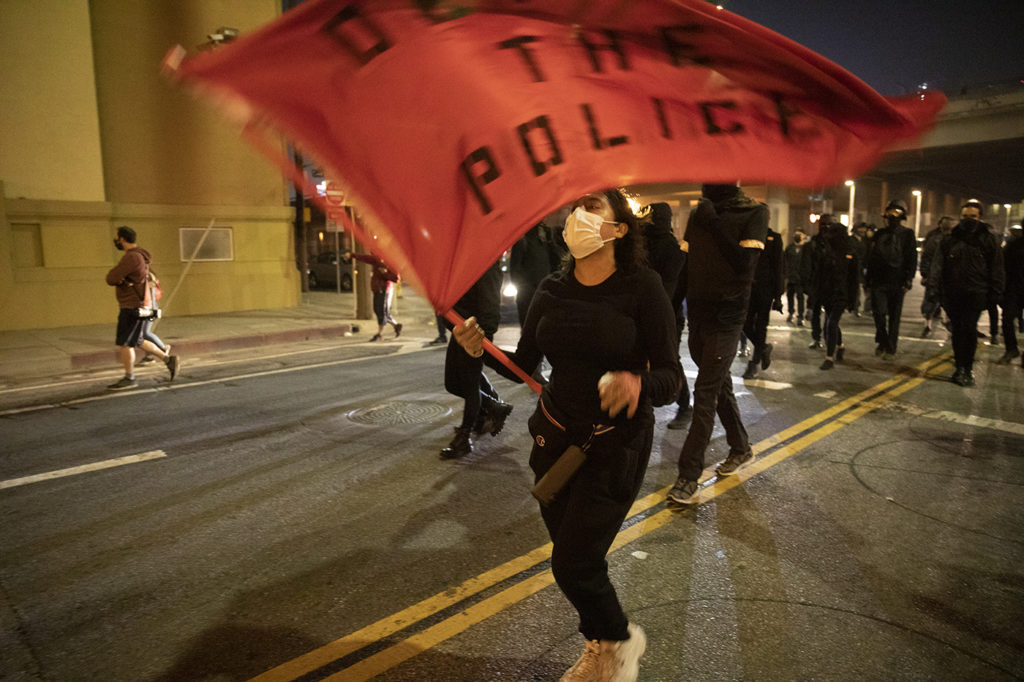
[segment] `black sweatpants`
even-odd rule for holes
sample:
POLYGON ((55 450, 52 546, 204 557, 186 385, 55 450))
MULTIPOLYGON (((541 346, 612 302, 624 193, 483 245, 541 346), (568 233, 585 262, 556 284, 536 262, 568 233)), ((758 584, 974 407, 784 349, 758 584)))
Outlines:
MULTIPOLYGON (((649 404, 640 408, 628 425, 616 427, 591 439, 584 463, 549 505, 541 507, 541 513, 553 543, 551 566, 556 582, 579 614, 579 630, 586 639, 628 640, 628 619, 622 609, 608 574, 606 555, 640 489, 647 466, 653 439, 654 416, 649 404)), ((527 423, 534 442, 530 457, 530 465, 535 475, 535 481, 540 479, 570 444, 566 431, 547 417, 539 405, 527 423)), ((589 433, 593 431, 593 424, 584 429, 589 433)))
POLYGON ((690 427, 680 453, 678 465, 679 476, 687 480, 698 480, 704 468, 704 453, 713 432, 716 413, 725 428, 730 453, 745 453, 749 448, 748 435, 742 422, 733 390, 730 369, 738 347, 741 325, 721 323, 715 319, 716 310, 695 310, 696 306, 690 306, 689 348, 691 356, 698 366, 698 372, 693 389, 693 410, 690 427))
MULTIPOLYGON (((450 393, 464 399, 464 409, 461 427, 474 427, 482 408, 492 406, 499 398, 497 393, 483 372, 483 356, 475 359, 465 352, 455 339, 453 334, 448 344, 445 362, 445 389, 450 393)), ((492 339, 493 335, 487 334, 487 339, 492 339)))
POLYGON ((1016 331, 1015 327, 1024 305, 1024 292, 1008 291, 1004 296, 1004 300, 1002 310, 1003 315, 1002 320, 1002 331, 1004 339, 1004 344, 1006 352, 1011 353, 1019 351, 1016 331))
POLYGON ((875 342, 882 347, 883 352, 895 354, 897 349, 903 303, 906 292, 902 287, 893 289, 881 287, 871 288, 872 311, 876 329, 875 342))
POLYGON ((957 296, 947 297, 943 305, 950 319, 952 343, 956 367, 972 371, 978 342, 977 327, 981 312, 987 308, 984 295, 961 294, 957 296))
POLYGON ((767 292, 755 290, 751 292, 751 298, 749 302, 747 316, 742 331, 752 345, 753 349, 750 362, 760 362, 765 346, 767 329, 770 317, 772 298, 767 292))

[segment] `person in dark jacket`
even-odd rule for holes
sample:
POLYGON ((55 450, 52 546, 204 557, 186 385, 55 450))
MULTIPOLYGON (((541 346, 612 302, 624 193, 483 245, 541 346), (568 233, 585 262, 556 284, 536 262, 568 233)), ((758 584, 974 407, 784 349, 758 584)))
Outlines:
POLYGON ((723 424, 730 449, 728 457, 715 470, 719 476, 732 475, 754 458, 733 391, 730 370, 745 319, 758 256, 764 250, 769 218, 768 207, 747 197, 738 186, 705 184, 702 188, 702 198, 690 216, 686 232, 689 247, 687 289, 687 309, 690 327, 688 341, 691 356, 699 367, 693 390, 693 413, 689 430, 678 460, 679 475, 668 496, 673 502, 688 504, 695 502, 704 465, 704 453, 712 434, 716 412, 723 424))
POLYGON ((1012 231, 1017 233, 1005 247, 1004 252, 1006 283, 1003 299, 1002 310, 1003 315, 1002 326, 1005 348, 1004 354, 996 363, 1001 364, 1008 364, 1020 355, 1015 327, 1024 307, 1024 238, 1020 235, 1021 230, 1017 229, 1012 231))
MULTIPOLYGON (((530 374, 544 355, 551 360, 552 374, 527 424, 533 445, 528 462, 539 482, 568 451, 581 449, 586 453, 575 472, 540 510, 552 541, 551 569, 557 584, 579 614, 579 630, 587 642, 581 656, 563 676, 562 680, 595 680, 594 669, 609 671, 601 679, 635 680, 646 640, 643 630, 626 616, 610 580, 606 555, 642 485, 652 446, 655 421, 653 407, 669 403, 678 392, 680 369, 670 304, 656 273, 643 265, 643 242, 637 221, 621 191, 611 190, 589 194, 576 201, 566 222, 565 237, 571 256, 563 270, 546 278, 538 288, 514 353, 508 359, 530 374)), ((481 328, 469 319, 453 332, 470 354, 483 356, 481 328)), ((522 381, 488 356, 487 364, 512 381, 522 381)))
POLYGON ((847 234, 846 227, 841 223, 833 221, 823 235, 818 265, 815 270, 812 286, 816 300, 824 307, 824 332, 826 356, 819 369, 831 370, 835 362, 844 360, 844 349, 840 321, 844 311, 856 309, 859 286, 859 263, 856 256, 856 241, 847 234))
MULTIPOLYGON (((677 344, 678 349, 685 323, 682 302, 685 297, 685 273, 686 255, 673 233, 671 208, 667 203, 659 202, 650 206, 649 221, 641 224, 648 257, 648 265, 660 276, 663 287, 673 305, 676 320, 677 344)), ((681 386, 677 398, 677 414, 667 425, 670 430, 685 428, 691 410, 690 403, 690 393, 687 380, 683 372, 681 386)))
POLYGON ((822 349, 822 330, 821 319, 822 305, 814 295, 813 289, 810 285, 814 278, 814 274, 817 268, 823 244, 824 235, 834 220, 833 214, 823 214, 819 219, 817 233, 808 241, 801 255, 801 279, 808 284, 807 310, 810 321, 812 341, 808 348, 813 349, 822 349))
POLYGON ((516 289, 516 303, 519 322, 523 324, 531 301, 540 281, 559 268, 563 255, 555 245, 549 227, 543 221, 532 228, 512 246, 509 256, 509 276, 516 289))
POLYGON ((961 220, 948 237, 943 239, 933 262, 929 278, 929 286, 937 287, 941 304, 949 316, 952 329, 952 343, 956 367, 950 381, 966 387, 975 385, 973 366, 978 341, 977 326, 981 312, 1000 300, 1004 289, 1005 278, 1003 253, 997 238, 990 233, 988 225, 982 221, 983 205, 972 199, 961 208, 961 220))
POLYGON ((793 242, 785 248, 783 263, 786 282, 787 308, 788 313, 787 323, 792 324, 795 318, 797 326, 803 326, 805 310, 805 287, 800 275, 800 265, 805 242, 807 238, 806 232, 798 229, 794 235, 793 242))
MULTIPOLYGON (((465 400, 461 426, 456 427, 453 439, 440 453, 442 459, 461 458, 473 451, 472 435, 486 433, 496 436, 502 429, 513 406, 503 402, 483 372, 484 360, 479 356, 469 356, 453 335, 447 349, 445 364, 445 390, 465 400)), ((493 264, 469 290, 455 303, 454 310, 465 319, 474 316, 487 337, 492 340, 500 321, 500 298, 503 276, 499 260, 493 264)), ((451 323, 446 323, 447 328, 451 330, 451 323)))
POLYGON ((759 368, 763 370, 768 368, 771 362, 772 344, 765 343, 771 309, 777 304, 781 310, 781 296, 784 289, 782 267, 782 243, 781 234, 768 227, 765 241, 765 248, 758 259, 751 291, 747 314, 742 333, 750 340, 753 350, 751 358, 743 375, 746 380, 756 377, 759 368))
POLYGON ((913 231, 901 224, 906 219, 908 210, 905 201, 895 199, 887 205, 883 214, 886 224, 875 233, 869 244, 865 265, 865 284, 871 295, 871 302, 876 331, 876 354, 887 360, 894 359, 897 349, 902 309, 905 294, 912 288, 914 276, 917 270, 916 238, 913 231))
POLYGON ((951 216, 943 216, 938 222, 937 227, 927 234, 921 249, 920 264, 921 283, 925 288, 925 293, 921 306, 921 310, 925 323, 921 338, 929 338, 933 332, 932 323, 936 320, 941 320, 942 310, 938 300, 938 293, 927 284, 934 257, 943 238, 951 232, 956 222, 951 216))

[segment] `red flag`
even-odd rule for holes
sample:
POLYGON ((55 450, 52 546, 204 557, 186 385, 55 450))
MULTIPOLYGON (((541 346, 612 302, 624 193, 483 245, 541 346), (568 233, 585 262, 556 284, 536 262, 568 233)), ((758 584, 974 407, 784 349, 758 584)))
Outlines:
POLYGON ((590 190, 624 185, 673 182, 743 182, 803 186, 829 186, 870 169, 889 146, 915 137, 931 125, 946 99, 934 92, 902 99, 885 98, 830 61, 771 31, 700 0, 592 0, 481 0, 469 11, 400 0, 312 0, 238 41, 176 64, 178 77, 211 93, 252 128, 257 125, 281 133, 341 184, 366 225, 362 240, 444 311, 522 234, 549 212, 590 190))

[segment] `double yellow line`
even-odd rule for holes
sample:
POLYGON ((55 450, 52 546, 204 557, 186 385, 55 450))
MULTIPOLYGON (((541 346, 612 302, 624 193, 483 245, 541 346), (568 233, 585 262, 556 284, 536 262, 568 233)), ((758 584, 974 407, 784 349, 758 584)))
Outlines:
MULTIPOLYGON (((942 371, 950 362, 950 353, 944 353, 890 378, 752 446, 757 458, 736 475, 717 479, 697 492, 697 502, 708 501, 840 429, 922 383, 928 372, 942 371)), ((289 682, 336 662, 361 649, 384 639, 550 559, 552 546, 548 543, 510 561, 348 635, 274 668, 254 678, 251 682, 289 682)), ((554 579, 549 568, 528 577, 391 646, 366 657, 341 670, 322 679, 334 681, 368 680, 433 647, 552 584, 554 579)), ((627 527, 618 534, 609 551, 614 551, 672 521, 677 512, 667 508, 627 527)), ((669 486, 635 502, 628 514, 629 519, 664 503, 669 486)))

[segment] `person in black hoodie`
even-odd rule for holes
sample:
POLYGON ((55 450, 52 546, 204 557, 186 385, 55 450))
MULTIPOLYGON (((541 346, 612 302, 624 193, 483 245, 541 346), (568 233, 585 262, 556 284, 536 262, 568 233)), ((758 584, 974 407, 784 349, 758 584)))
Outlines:
POLYGON ((846 227, 841 223, 835 222, 830 224, 822 239, 818 263, 813 276, 812 287, 816 298, 824 308, 824 334, 826 349, 826 357, 820 367, 821 371, 833 369, 835 361, 843 361, 845 350, 842 339, 842 332, 839 324, 844 310, 856 310, 859 286, 859 262, 857 258, 855 240, 847 234, 846 227))
MULTIPOLYGON (((686 254, 681 248, 672 230, 672 215, 671 208, 667 203, 659 202, 650 206, 650 221, 642 223, 645 245, 647 250, 649 267, 660 275, 663 287, 672 302, 676 318, 677 344, 678 348, 685 322, 682 310, 682 302, 685 297, 685 272, 686 254)), ((681 387, 677 399, 677 413, 667 426, 670 430, 684 428, 690 413, 690 391, 684 372, 681 387)))
POLYGON ((730 370, 746 315, 758 257, 765 247, 769 217, 768 206, 748 198, 738 186, 705 184, 702 188, 702 198, 690 216, 686 232, 689 247, 687 289, 687 309, 690 327, 688 343, 691 356, 699 367, 693 390, 693 413, 689 430, 678 460, 679 475, 668 496, 674 502, 688 504, 695 503, 699 479, 704 468, 704 453, 712 434, 716 412, 723 424, 730 449, 728 457, 715 470, 719 476, 731 475, 754 458, 733 391, 730 370))
POLYGON ((751 358, 743 375, 744 379, 752 379, 757 375, 758 369, 767 369, 771 362, 772 344, 766 343, 766 335, 772 307, 777 305, 781 313, 781 296, 784 290, 782 268, 782 245, 781 234, 768 227, 765 242, 765 248, 758 259, 754 279, 752 284, 747 316, 742 333, 750 340, 753 350, 751 358))
POLYGON ((917 268, 916 238, 913 231, 900 223, 906 219, 908 210, 905 201, 895 199, 887 205, 883 215, 886 225, 875 233, 869 244, 865 265, 865 284, 871 295, 871 303, 875 326, 876 355, 880 355, 886 360, 894 359, 897 348, 903 302, 906 292, 911 289, 917 268))
POLYGON ((1002 325, 1005 347, 1004 355, 996 362, 1000 364, 1007 364, 1020 355, 1016 332, 1014 325, 1018 323, 1019 318, 1024 307, 1024 239, 1019 228, 1011 231, 1011 240, 1006 246, 1004 252, 1006 283, 1002 306, 1003 318, 1002 325))
POLYGON ((982 311, 999 302, 1003 292, 1005 281, 1003 252, 998 240, 990 231, 990 226, 983 222, 983 205, 973 199, 961 207, 961 220, 948 237, 944 238, 933 262, 928 285, 936 288, 942 306, 950 317, 953 350, 956 368, 950 380, 963 387, 974 386, 973 364, 977 346, 977 324, 982 311))
POLYGON ((812 341, 808 348, 815 350, 819 350, 823 347, 821 342, 822 336, 822 303, 815 298, 813 286, 811 285, 820 257, 824 236, 834 219, 832 214, 824 214, 819 217, 817 233, 809 239, 803 250, 800 264, 801 278, 806 284, 808 294, 807 299, 807 309, 810 322, 812 341))
POLYGON ((805 285, 801 278, 800 266, 805 242, 807 238, 805 231, 797 230, 794 235, 792 243, 785 248, 783 261, 788 307, 787 323, 793 324, 795 318, 797 326, 803 326, 805 311, 805 297, 806 289, 809 284, 805 285))
POLYGON ((956 222, 951 216, 943 216, 938 222, 938 226, 927 235, 922 246, 920 258, 920 271, 925 293, 920 309, 926 323, 920 338, 928 338, 932 333, 932 324, 934 320, 942 320, 942 309, 939 303, 937 292, 927 284, 934 257, 943 238, 950 234, 956 222))
POLYGON ((536 225, 515 243, 509 251, 509 277, 516 288, 516 303, 519 322, 523 324, 531 301, 539 283, 547 276, 559 268, 563 255, 554 242, 551 231, 545 223, 541 222, 536 225))
MULTIPOLYGON (((496 436, 502 429, 513 406, 503 402, 483 372, 483 358, 471 356, 461 347, 453 334, 447 348, 445 363, 445 389, 450 393, 464 399, 464 410, 460 426, 456 427, 453 439, 440 453, 442 459, 460 458, 472 452, 473 446, 472 435, 486 433, 496 436)), ((500 326, 500 292, 503 276, 499 260, 493 264, 469 290, 455 303, 454 310, 465 319, 474 315, 489 340, 500 326)))

